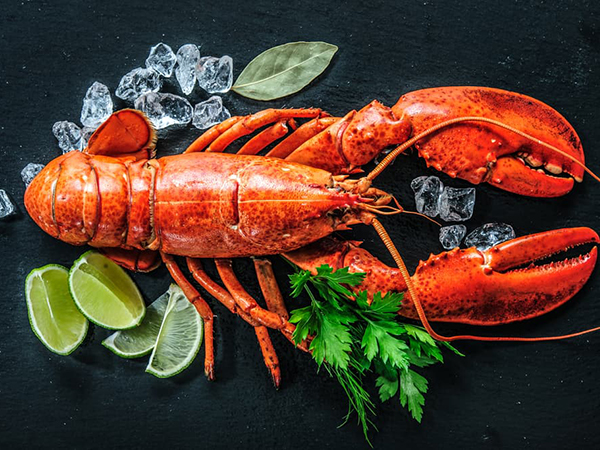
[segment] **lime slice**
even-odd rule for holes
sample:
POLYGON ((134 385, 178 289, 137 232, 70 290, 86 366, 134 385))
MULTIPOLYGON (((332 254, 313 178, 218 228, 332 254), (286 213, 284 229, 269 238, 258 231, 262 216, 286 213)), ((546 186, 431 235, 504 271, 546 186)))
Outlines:
POLYGON ((147 307, 144 319, 139 327, 128 330, 117 331, 104 340, 101 344, 119 356, 125 358, 135 358, 144 356, 150 353, 154 347, 157 339, 170 296, 171 291, 167 291, 147 307))
POLYGON ((61 265, 46 265, 46 266, 32 270, 26 278, 25 287, 25 294, 29 319, 33 332, 48 349, 60 355, 67 355, 73 352, 85 338, 88 328, 88 321, 77 309, 69 292, 68 283, 68 270, 61 265))
POLYGON ((161 327, 152 353, 146 371, 160 378, 167 378, 179 373, 190 365, 198 352, 202 342, 203 332, 203 322, 195 307, 190 303, 179 287, 173 284, 169 287, 170 297, 161 327))
POLYGON ((69 289, 78 308, 90 321, 102 327, 110 329, 127 329, 135 327, 141 323, 145 313, 145 305, 139 290, 127 273, 115 263, 106 257, 94 251, 90 251, 83 254, 74 264, 69 273, 69 289))

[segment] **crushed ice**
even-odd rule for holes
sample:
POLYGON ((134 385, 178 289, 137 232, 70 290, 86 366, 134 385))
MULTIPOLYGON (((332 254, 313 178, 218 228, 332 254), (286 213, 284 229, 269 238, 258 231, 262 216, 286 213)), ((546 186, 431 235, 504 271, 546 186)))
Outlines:
POLYGON ((115 93, 116 96, 124 100, 133 102, 142 95, 148 92, 158 92, 162 86, 162 82, 159 73, 149 68, 135 68, 124 76, 123 76, 115 93))
POLYGON ((453 225, 440 228, 439 239, 444 249, 450 250, 459 246, 463 238, 465 237, 467 229, 465 225, 453 225))
POLYGON ((80 127, 74 123, 67 121, 60 121, 53 124, 52 131, 58 141, 58 144, 64 154, 65 153, 75 150, 81 150, 82 146, 82 133, 80 127))
POLYGON ((9 197, 4 189, 0 189, 0 220, 13 215, 16 214, 16 207, 9 197))
POLYGON ((155 93, 151 92, 143 95, 135 101, 135 108, 145 113, 156 129, 162 129, 172 125, 184 125, 190 122, 193 110, 191 105, 185 98, 175 95, 167 93, 155 93))
POLYGON ((96 81, 92 85, 87 91, 83 101, 83 105, 80 118, 81 123, 86 127, 96 128, 108 118, 113 113, 113 104, 108 87, 103 84, 96 81))
POLYGON ((515 238, 516 235, 513 228, 509 225, 504 223, 487 223, 471 232, 465 239, 465 245, 468 247, 476 247, 479 251, 484 251, 498 244, 515 238))
POLYGON ((171 77, 177 58, 171 47, 161 42, 151 48, 148 58, 146 60, 146 67, 155 71, 164 77, 171 77))
POLYGON ((35 177, 45 166, 41 164, 30 163, 25 166, 21 172, 21 177, 26 187, 30 184, 35 177))
POLYGON ((472 218, 475 202, 476 193, 475 188, 457 188, 445 187, 440 197, 439 206, 440 204, 440 219, 447 221, 464 221, 472 218))
POLYGON ((193 44, 184 44, 177 52, 177 65, 175 69, 175 74, 183 93, 188 95, 193 91, 196 80, 196 67, 200 59, 200 52, 197 46, 193 44))
POLYGON ((229 91, 233 83, 233 59, 229 56, 225 55, 220 58, 208 56, 200 58, 196 68, 196 76, 200 87, 209 93, 224 93, 229 91))
POLYGON ((221 97, 213 96, 207 100, 196 105, 195 105, 193 114, 192 123, 196 128, 202 129, 206 129, 231 117, 230 113, 223 105, 221 97))
POLYGON ((416 209, 419 213, 424 214, 430 217, 436 217, 439 213, 440 206, 439 201, 444 185, 438 177, 434 176, 422 176, 414 179, 411 183, 411 187, 415 194, 416 209))

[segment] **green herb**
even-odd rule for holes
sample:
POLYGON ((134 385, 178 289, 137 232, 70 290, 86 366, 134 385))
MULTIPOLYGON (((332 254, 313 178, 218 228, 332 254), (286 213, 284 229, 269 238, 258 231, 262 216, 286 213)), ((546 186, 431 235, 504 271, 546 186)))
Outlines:
POLYGON ((287 96, 299 91, 306 86, 326 69, 337 50, 337 46, 323 42, 293 42, 274 47, 262 53, 252 60, 244 69, 231 89, 241 95, 252 99, 265 101, 272 100, 287 96))
POLYGON ((375 294, 370 305, 366 291, 354 293, 348 287, 360 286, 366 273, 351 273, 345 268, 334 271, 329 265, 321 265, 314 276, 309 271, 299 271, 291 275, 292 296, 297 297, 305 290, 311 301, 309 306, 292 311, 290 321, 296 324, 293 340, 298 343, 311 336, 310 350, 319 367, 324 366, 329 373, 337 378, 349 398, 349 409, 346 422, 353 410, 356 414, 368 442, 368 427, 373 424, 370 416, 375 416, 375 407, 364 385, 365 376, 371 371, 377 376, 375 383, 381 402, 386 401, 398 395, 402 406, 407 408, 413 418, 420 422, 423 414, 424 396, 428 388, 427 380, 412 368, 421 368, 443 361, 440 344, 459 355, 464 356, 448 343, 435 341, 422 327, 399 322, 397 313, 401 307, 402 293, 375 294), (317 290, 318 299, 312 291, 309 284, 317 290))

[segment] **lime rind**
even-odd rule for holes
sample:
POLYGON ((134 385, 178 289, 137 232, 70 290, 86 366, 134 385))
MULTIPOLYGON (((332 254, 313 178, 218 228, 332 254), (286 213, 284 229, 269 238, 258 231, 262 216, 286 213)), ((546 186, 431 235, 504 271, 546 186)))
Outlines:
POLYGON ((172 377, 185 369, 192 363, 198 352, 202 343, 203 333, 203 322, 195 307, 189 301, 178 286, 172 284, 169 289, 170 295, 169 301, 159 333, 147 367, 145 371, 159 378, 172 377))
POLYGON ((124 330, 118 331, 112 334, 102 342, 102 345, 107 348, 120 357, 129 359, 141 357, 150 354, 155 345, 169 300, 170 295, 170 291, 167 291, 146 308, 146 314, 140 326, 129 330, 124 330))
POLYGON ((46 348, 55 353, 62 356, 68 355, 75 351, 85 338, 89 327, 89 321, 77 310, 68 288, 68 271, 65 267, 54 264, 50 264, 31 271, 25 280, 25 295, 29 321, 33 332, 46 348), (38 300, 33 300, 31 294, 36 288, 33 284, 42 282, 44 303, 36 304, 38 300), (59 277, 51 283, 50 272, 54 272, 59 277), (53 336, 57 342, 51 342, 53 336), (41 316, 47 316, 43 321, 41 316), (48 280, 44 280, 45 275, 48 280))
POLYGON ((133 281, 123 269, 111 260, 95 251, 91 250, 83 254, 80 258, 76 260, 69 272, 69 289, 77 307, 86 318, 96 325, 111 330, 123 330, 135 328, 141 323, 145 315, 145 305, 139 290, 133 281), (105 271, 112 272, 108 276, 105 271))

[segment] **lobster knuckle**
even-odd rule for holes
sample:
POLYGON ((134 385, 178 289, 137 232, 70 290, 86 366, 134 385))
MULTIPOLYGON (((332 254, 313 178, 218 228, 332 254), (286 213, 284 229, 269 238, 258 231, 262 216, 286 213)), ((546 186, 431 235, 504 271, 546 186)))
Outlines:
POLYGON ((411 124, 405 117, 396 118, 391 109, 377 101, 373 101, 354 115, 349 122, 342 136, 341 150, 344 158, 348 164, 347 170, 350 174, 357 168, 367 163, 380 154, 383 149, 389 146, 402 143, 407 140, 411 133, 411 124))

